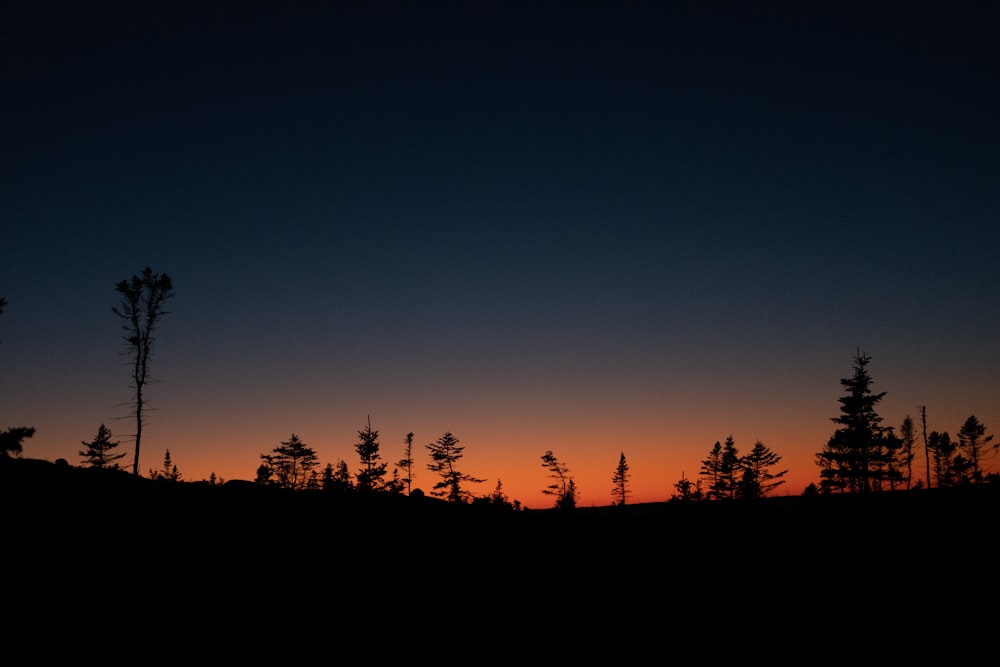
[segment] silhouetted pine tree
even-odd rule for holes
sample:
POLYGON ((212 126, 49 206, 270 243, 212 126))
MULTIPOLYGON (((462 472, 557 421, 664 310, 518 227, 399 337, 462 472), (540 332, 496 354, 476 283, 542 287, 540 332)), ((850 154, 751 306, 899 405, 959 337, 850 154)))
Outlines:
POLYGON ((152 469, 149 471, 151 479, 160 479, 170 481, 180 481, 182 476, 177 467, 172 461, 170 453, 168 448, 165 453, 164 459, 161 470, 157 471, 152 469))
POLYGON ((984 481, 983 462, 997 454, 998 444, 990 444, 993 440, 993 435, 986 435, 986 427, 973 414, 964 423, 958 432, 958 449, 969 462, 970 467, 968 480, 974 483, 980 483, 984 481))
POLYGON ((430 492, 432 496, 444 497, 449 501, 455 503, 463 503, 468 501, 473 495, 463 487, 463 483, 480 483, 485 480, 462 473, 457 469, 456 464, 463 456, 464 446, 458 445, 458 440, 450 432, 446 432, 435 442, 425 446, 430 453, 432 461, 428 466, 429 470, 440 475, 441 480, 435 484, 430 492))
POLYGON ((613 485, 612 490, 612 505, 626 506, 626 500, 630 493, 628 486, 628 482, 630 477, 629 468, 624 453, 621 451, 619 462, 613 474, 612 481, 613 485))
POLYGON ((567 466, 556 458, 551 450, 547 450, 541 457, 543 468, 549 470, 550 476, 554 481, 543 490, 543 494, 555 496, 555 508, 572 509, 576 507, 577 494, 574 480, 569 474, 569 470, 567 466))
POLYGON ((867 368, 871 358, 859 351, 855 355, 853 375, 840 381, 848 393, 838 399, 841 405, 841 415, 830 419, 842 427, 837 430, 817 457, 817 463, 821 468, 821 486, 826 493, 835 490, 857 493, 868 493, 877 487, 873 483, 884 463, 884 449, 882 421, 876 410, 877 403, 884 397, 886 392, 872 393, 872 379, 867 368))
POLYGON ((356 476, 356 488, 361 491, 382 491, 385 486, 385 477, 387 473, 387 464, 381 461, 379 435, 377 430, 372 429, 369 416, 367 426, 358 432, 359 441, 355 445, 355 449, 359 456, 362 465, 356 476))
POLYGON ((411 492, 413 477, 412 470, 414 463, 412 456, 412 448, 414 437, 414 433, 408 432, 404 440, 405 443, 404 456, 395 464, 404 471, 404 476, 399 480, 404 485, 408 496, 411 492))
POLYGON ((126 456, 126 452, 115 453, 114 451, 119 445, 119 441, 112 441, 112 432, 102 422, 93 440, 89 442, 80 441, 87 449, 77 451, 83 460, 84 465, 96 468, 120 469, 118 461, 126 456))
POLYGON ((257 480, 266 483, 274 483, 281 487, 298 490, 306 488, 310 478, 310 473, 318 464, 318 459, 315 451, 303 443, 296 434, 292 433, 289 440, 283 442, 270 453, 260 455, 263 462, 262 467, 258 469, 257 480))
POLYGON ((916 456, 916 431, 914 421, 908 413, 903 420, 900 429, 900 437, 902 444, 899 455, 903 471, 903 479, 906 489, 910 489, 913 483, 913 462, 916 456))
POLYGON ((776 466, 783 458, 758 440, 749 453, 740 458, 739 466, 741 473, 738 485, 738 494, 739 498, 752 499, 766 497, 776 488, 785 482, 782 478, 789 471, 772 472, 771 468, 776 466))

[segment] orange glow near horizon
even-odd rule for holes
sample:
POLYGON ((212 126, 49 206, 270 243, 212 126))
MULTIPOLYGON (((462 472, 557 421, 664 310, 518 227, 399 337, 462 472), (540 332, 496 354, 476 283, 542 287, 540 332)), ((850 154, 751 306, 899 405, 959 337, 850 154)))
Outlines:
MULTIPOLYGON (((629 504, 667 501, 675 491, 674 484, 683 476, 696 483, 702 462, 715 442, 732 435, 739 451, 746 454, 758 439, 783 458, 773 472, 787 471, 783 483, 771 495, 800 495, 808 485, 819 481, 815 458, 835 428, 825 410, 811 414, 801 410, 797 421, 770 422, 760 418, 747 429, 712 429, 702 425, 710 420, 690 411, 691 423, 668 429, 660 423, 661 414, 642 420, 636 413, 622 423, 602 420, 596 410, 578 419, 555 419, 551 412, 509 421, 477 421, 475 416, 445 424, 426 419, 409 419, 404 415, 372 416, 372 427, 379 432, 381 457, 390 472, 405 454, 405 434, 413 431, 413 487, 429 493, 438 479, 426 468, 429 460, 425 446, 450 430, 464 448, 459 470, 485 481, 465 487, 476 496, 490 494, 499 481, 506 496, 526 508, 541 509, 553 506, 554 498, 542 492, 552 481, 541 464, 541 455, 549 449, 567 466, 579 492, 578 506, 604 506, 611 503, 612 477, 621 452, 629 465, 629 504)), ((142 476, 161 468, 166 449, 185 481, 207 480, 213 472, 220 480, 254 479, 261 456, 295 433, 319 455, 320 468, 343 459, 353 475, 360 468, 354 444, 365 421, 364 415, 353 424, 337 419, 303 420, 289 427, 246 419, 243 428, 224 426, 207 414, 187 414, 182 418, 166 420, 164 410, 157 413, 144 430, 140 466, 142 476)), ((34 437, 24 442, 23 458, 66 459, 71 465, 80 465, 77 443, 93 434, 80 436, 80 426, 55 428, 41 424, 34 437)), ((914 481, 924 479, 925 467, 919 451, 913 468, 914 481)), ((131 470, 132 443, 123 441, 118 450, 130 452, 120 463, 131 470)), ((127 420, 110 424, 111 430, 126 431, 127 420)), ((980 419, 990 427, 989 416, 980 419)))

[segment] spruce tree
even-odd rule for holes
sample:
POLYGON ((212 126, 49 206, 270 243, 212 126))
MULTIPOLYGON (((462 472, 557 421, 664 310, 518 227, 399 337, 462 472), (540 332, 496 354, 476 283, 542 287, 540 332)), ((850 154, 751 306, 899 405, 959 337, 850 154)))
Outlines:
POLYGON ((118 461, 126 456, 125 452, 114 452, 121 443, 112 440, 112 432, 105 424, 101 423, 95 436, 90 442, 80 441, 87 449, 77 451, 83 460, 84 465, 94 468, 121 469, 118 461))
POLYGON ((429 470, 438 474, 442 478, 432 487, 431 496, 442 497, 453 503, 463 503, 468 501, 473 495, 463 487, 463 483, 480 483, 485 480, 460 472, 455 465, 463 456, 464 446, 458 445, 459 441, 451 432, 446 432, 435 442, 425 446, 430 453, 432 461, 428 466, 429 470))
POLYGON ((821 485, 825 492, 836 490, 854 493, 868 493, 875 488, 873 482, 884 462, 882 419, 875 408, 887 392, 872 393, 872 379, 867 367, 872 358, 859 351, 854 358, 854 371, 851 377, 841 379, 841 384, 846 390, 846 394, 838 399, 841 405, 841 414, 830 419, 841 427, 831 437, 823 450, 817 454, 817 462, 821 469, 821 485))
POLYGON ((619 462, 613 474, 612 481, 613 485, 612 490, 612 505, 625 506, 627 497, 631 494, 627 484, 630 477, 629 468, 624 453, 621 451, 619 462))
POLYGON ((387 464, 381 461, 379 435, 377 430, 372 429, 369 416, 367 426, 358 432, 359 441, 354 445, 361 462, 361 467, 356 476, 357 484, 356 488, 361 491, 376 491, 383 490, 385 483, 385 476, 387 472, 387 464))

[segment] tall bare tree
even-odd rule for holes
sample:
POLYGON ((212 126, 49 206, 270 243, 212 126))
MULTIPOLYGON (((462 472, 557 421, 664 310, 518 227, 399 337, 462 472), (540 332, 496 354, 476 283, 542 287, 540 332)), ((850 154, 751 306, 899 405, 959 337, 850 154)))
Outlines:
POLYGON ((133 275, 132 279, 119 281, 115 287, 120 297, 119 306, 111 309, 122 321, 126 346, 124 354, 131 358, 131 387, 134 391, 132 405, 136 422, 133 474, 139 475, 140 448, 143 425, 148 406, 144 391, 146 384, 153 380, 150 371, 155 339, 154 334, 161 318, 169 312, 165 308, 165 303, 174 296, 172 280, 166 273, 156 274, 147 266, 140 275, 133 275))

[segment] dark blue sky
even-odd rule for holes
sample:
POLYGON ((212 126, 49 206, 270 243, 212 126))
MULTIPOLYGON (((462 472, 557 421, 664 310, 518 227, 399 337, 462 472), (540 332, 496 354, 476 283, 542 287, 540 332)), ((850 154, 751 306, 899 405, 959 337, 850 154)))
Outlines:
POLYGON ((802 486, 817 476, 811 459, 829 437, 841 387, 858 346, 873 357, 872 373, 887 386, 886 421, 893 425, 926 403, 935 429, 955 432, 971 412, 991 428, 1000 418, 997 249, 1000 243, 1000 102, 997 10, 988 3, 432 3, 432 9, 391 2, 309 5, 90 3, 75 7, 41 2, 3 10, 0 32, 4 97, 0 293, 10 304, 0 320, 4 420, 39 429, 25 455, 67 458, 128 400, 112 285, 149 265, 174 277, 177 297, 163 323, 145 465, 155 466, 166 446, 195 479, 208 476, 198 457, 237 428, 251 429, 216 454, 233 458, 227 477, 251 477, 261 454, 296 430, 327 459, 355 461, 351 444, 370 413, 392 460, 406 431, 429 443, 447 429, 467 440, 472 475, 525 481, 523 497, 546 485, 537 457, 548 448, 579 469, 585 501, 604 505, 620 449, 630 455, 647 499, 661 499, 684 470, 690 477, 714 442, 732 434, 747 451, 758 438, 783 455, 802 486), (197 445, 180 443, 184 423, 202 435, 197 445), (502 449, 494 458, 472 459, 485 448, 502 449))

